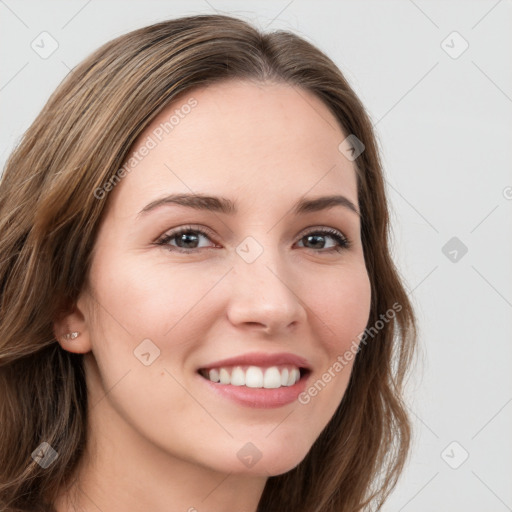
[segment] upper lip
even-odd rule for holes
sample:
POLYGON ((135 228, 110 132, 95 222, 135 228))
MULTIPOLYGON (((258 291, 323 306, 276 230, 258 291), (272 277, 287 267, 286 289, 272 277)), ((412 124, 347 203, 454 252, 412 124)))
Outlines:
POLYGON ((291 365, 309 370, 311 369, 310 365, 306 359, 298 355, 290 353, 273 353, 253 352, 217 361, 201 367, 200 369, 208 369, 240 365, 264 366, 287 365, 291 365))

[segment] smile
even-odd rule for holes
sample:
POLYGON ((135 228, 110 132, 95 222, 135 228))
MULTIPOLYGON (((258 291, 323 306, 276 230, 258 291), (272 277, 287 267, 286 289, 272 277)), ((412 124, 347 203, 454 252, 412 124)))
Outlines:
POLYGON ((302 375, 308 371, 292 365, 281 365, 268 367, 252 366, 244 366, 222 367, 199 370, 200 375, 212 382, 222 385, 243 386, 251 388, 260 388, 273 389, 292 386, 300 380, 302 370, 302 375))

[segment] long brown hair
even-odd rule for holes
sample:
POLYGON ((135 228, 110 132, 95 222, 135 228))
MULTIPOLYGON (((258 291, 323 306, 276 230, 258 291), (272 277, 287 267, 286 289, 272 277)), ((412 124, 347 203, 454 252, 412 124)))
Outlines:
POLYGON ((333 113, 346 135, 353 134, 364 144, 364 152, 356 159, 363 250, 371 284, 372 300, 368 326, 374 326, 395 303, 401 307, 357 353, 348 387, 337 411, 301 463, 287 473, 268 478, 257 512, 296 510, 307 512, 352 512, 383 503, 395 485, 406 461, 411 436, 410 423, 402 397, 403 381, 411 362, 417 335, 414 312, 389 251, 390 226, 382 170, 372 124, 361 103, 336 65, 316 47, 286 30, 263 34, 242 19, 220 15, 196 15, 163 22, 127 33, 105 44, 72 70, 55 91, 8 160, 0 184, 0 509, 11 511, 43 510, 42 503, 51 503, 77 465, 86 446, 87 390, 81 355, 63 350, 54 338, 53 321, 71 306, 86 283, 97 229, 109 199, 99 200, 94 193, 117 174, 137 137, 162 109, 179 95, 227 79, 281 82, 317 95, 333 113), (30 454, 44 441, 58 453, 58 461, 43 469, 30 454))

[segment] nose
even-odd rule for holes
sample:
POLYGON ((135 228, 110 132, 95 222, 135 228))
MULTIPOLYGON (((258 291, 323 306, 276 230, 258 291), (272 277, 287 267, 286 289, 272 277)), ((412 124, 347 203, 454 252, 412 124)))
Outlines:
POLYGON ((239 328, 249 328, 263 332, 268 335, 286 334, 286 332, 296 328, 306 317, 305 305, 297 288, 299 276, 292 275, 291 269, 286 267, 277 249, 271 250, 266 247, 262 254, 254 261, 249 263, 241 257, 235 256, 234 267, 230 273, 228 310, 227 314, 231 323, 239 328))

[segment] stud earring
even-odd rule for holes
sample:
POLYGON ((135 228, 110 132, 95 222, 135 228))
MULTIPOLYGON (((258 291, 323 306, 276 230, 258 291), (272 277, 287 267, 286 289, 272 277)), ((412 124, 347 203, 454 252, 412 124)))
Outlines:
POLYGON ((75 339, 76 338, 80 335, 80 332, 72 332, 64 335, 63 337, 66 341, 70 341, 75 339))

